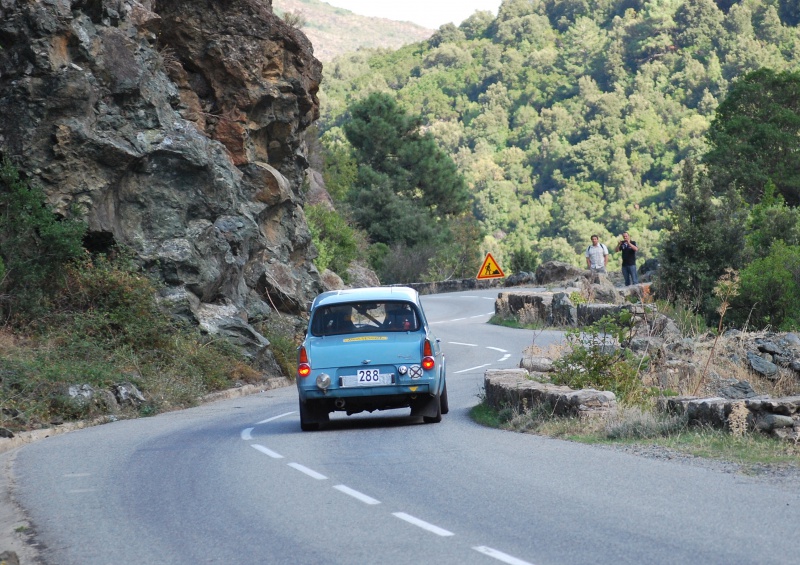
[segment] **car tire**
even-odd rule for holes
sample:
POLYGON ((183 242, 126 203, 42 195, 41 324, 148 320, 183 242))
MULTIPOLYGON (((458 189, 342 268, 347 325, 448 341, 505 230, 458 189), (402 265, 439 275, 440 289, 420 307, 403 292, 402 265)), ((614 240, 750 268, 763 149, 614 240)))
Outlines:
POLYGON ((440 397, 440 406, 442 415, 449 413, 449 403, 447 393, 446 381, 445 383, 440 397))
POLYGON ((442 409, 441 396, 437 394, 437 412, 436 416, 423 416, 423 421, 426 423, 437 423, 441 422, 442 418, 442 409))
POLYGON ((317 421, 312 421, 311 415, 312 413, 309 406, 301 400, 299 403, 299 408, 301 431, 314 431, 319 430, 321 424, 317 421))

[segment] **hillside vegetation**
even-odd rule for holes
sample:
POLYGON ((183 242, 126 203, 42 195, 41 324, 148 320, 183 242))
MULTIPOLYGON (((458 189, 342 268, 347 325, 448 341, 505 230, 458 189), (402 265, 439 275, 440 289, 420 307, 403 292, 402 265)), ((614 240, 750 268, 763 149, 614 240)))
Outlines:
POLYGON ((380 49, 396 49, 408 44, 428 39, 435 31, 409 22, 401 22, 380 18, 361 16, 345 9, 336 7, 320 0, 273 0, 273 9, 276 14, 295 23, 307 36, 314 46, 314 54, 321 62, 327 62, 340 55, 365 48, 380 49))
MULTIPOLYGON (((352 186, 360 193, 366 181, 345 130, 353 108, 377 92, 393 99, 457 166, 471 196, 471 214, 483 235, 472 272, 476 272, 483 252, 491 251, 502 265, 523 265, 551 259, 580 264, 591 234, 613 249, 620 233, 628 230, 640 246, 639 260, 661 256, 671 231, 679 229, 673 210, 683 182, 710 183, 706 196, 718 207, 724 188, 734 182, 743 198, 740 213, 729 214, 742 235, 729 244, 745 246, 743 230, 751 208, 765 192, 765 178, 788 174, 785 169, 754 176, 720 174, 731 163, 715 158, 716 174, 706 179, 705 158, 712 144, 720 144, 722 137, 708 137, 718 107, 742 78, 765 67, 776 74, 797 69, 800 55, 799 9, 789 0, 597 0, 505 0, 496 18, 489 12, 478 12, 458 26, 444 25, 429 39, 392 52, 364 50, 337 58, 325 66, 322 93, 321 139, 327 151, 327 173, 342 214, 352 219, 352 186), (698 170, 687 177, 686 162, 698 170)), ((707 295, 723 266, 714 264, 702 275, 707 295)), ((786 155, 796 152, 797 138, 786 137, 786 155)), ((740 154, 734 160, 745 166, 752 159, 740 154)), ((713 223, 698 227, 699 231, 713 229, 713 223)), ((690 246, 681 250, 682 257, 692 253, 690 246)), ((738 269, 743 263, 725 265, 738 269)))

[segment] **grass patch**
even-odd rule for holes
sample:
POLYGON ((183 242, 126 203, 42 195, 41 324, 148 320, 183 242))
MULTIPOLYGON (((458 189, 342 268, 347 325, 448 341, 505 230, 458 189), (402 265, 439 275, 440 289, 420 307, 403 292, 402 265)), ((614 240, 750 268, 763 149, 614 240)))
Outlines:
POLYGON ((513 317, 506 317, 495 315, 493 315, 488 322, 488 323, 500 326, 518 329, 526 329, 539 330, 545 328, 545 324, 539 320, 535 321, 521 321, 520 319, 513 317))
POLYGON ((745 472, 757 473, 760 467, 800 466, 800 446, 755 433, 737 436, 722 430, 690 426, 683 417, 663 415, 633 407, 621 409, 616 416, 606 419, 600 418, 589 420, 572 417, 554 416, 549 406, 541 405, 526 409, 495 409, 482 402, 471 410, 470 414, 474 421, 485 426, 589 444, 657 446, 692 456, 729 462, 742 466, 745 472))
POLYGON ((0 425, 14 432, 45 427, 54 423, 91 419, 113 413, 119 418, 153 415, 164 411, 196 405, 205 394, 263 380, 264 375, 249 364, 240 351, 228 341, 203 334, 195 328, 180 324, 160 309, 156 299, 158 287, 121 254, 113 260, 103 256, 86 257, 68 264, 64 270, 64 284, 50 296, 51 309, 45 314, 16 325, 0 328, 0 425), (142 393, 145 401, 118 406, 111 391, 121 383, 131 383, 142 393))

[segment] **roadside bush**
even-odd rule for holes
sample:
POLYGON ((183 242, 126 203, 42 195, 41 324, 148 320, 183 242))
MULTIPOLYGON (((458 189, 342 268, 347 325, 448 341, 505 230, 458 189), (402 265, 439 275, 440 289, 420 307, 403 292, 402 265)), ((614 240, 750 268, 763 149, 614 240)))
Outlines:
POLYGON ((249 366, 237 348, 225 339, 201 334, 194 328, 178 324, 158 308, 156 285, 140 272, 134 262, 121 251, 115 251, 113 258, 100 255, 92 258, 85 256, 64 266, 60 286, 50 289, 49 310, 17 332, 14 339, 5 342, 0 370, 0 424, 13 430, 28 429, 53 422, 90 418, 110 413, 102 393, 114 384, 127 381, 138 387, 147 400, 143 406, 123 408, 124 415, 150 415, 167 410, 194 405, 205 394, 263 378, 260 372, 249 366), (92 400, 68 394, 70 387, 89 385, 96 393, 92 400))
POLYGON ((515 273, 525 272, 534 273, 539 263, 539 258, 536 252, 529 248, 519 248, 511 252, 510 261, 510 272, 515 273))
POLYGON ((738 327, 742 327, 745 323, 758 329, 769 327, 782 332, 800 328, 800 246, 789 246, 778 240, 771 246, 769 254, 765 257, 756 259, 740 272, 740 295, 734 298, 729 316, 738 327))
POLYGON ((582 329, 572 329, 566 332, 565 336, 568 352, 553 363, 554 369, 551 380, 555 384, 565 385, 575 389, 591 388, 613 392, 621 403, 632 405, 644 405, 650 396, 650 392, 643 384, 638 375, 638 360, 627 350, 621 349, 617 344, 629 334, 631 319, 629 313, 623 312, 619 317, 606 316, 594 324, 582 329))
POLYGON ((44 193, 40 188, 21 179, 19 171, 5 158, 0 165, 0 262, 4 265, 3 274, 0 278, 0 292, 5 299, 1 306, 6 317, 18 324, 24 324, 48 310, 53 292, 63 284, 65 265, 83 254, 82 240, 87 227, 83 223, 59 218, 46 206, 44 193))
POLYGON ((339 275, 344 281, 348 283, 348 275, 347 270, 350 264, 359 255, 359 238, 356 230, 350 227, 342 216, 331 210, 321 205, 311 205, 306 207, 306 214, 313 241, 319 254, 314 263, 320 272, 329 269, 339 275))
POLYGON ((87 339, 107 347, 126 346, 137 349, 150 349, 167 347, 169 337, 175 330, 172 323, 158 308, 156 300, 157 288, 153 282, 140 273, 130 258, 120 252, 113 261, 106 256, 85 257, 68 265, 65 269, 65 285, 53 298, 54 312, 42 318, 43 322, 52 326, 71 325, 81 339, 87 339))

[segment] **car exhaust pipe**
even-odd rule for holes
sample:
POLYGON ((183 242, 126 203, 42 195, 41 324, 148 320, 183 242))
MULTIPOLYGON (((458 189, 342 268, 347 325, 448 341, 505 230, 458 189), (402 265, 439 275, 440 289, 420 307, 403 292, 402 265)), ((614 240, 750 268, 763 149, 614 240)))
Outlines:
POLYGON ((344 408, 345 404, 345 400, 340 398, 335 400, 335 405, 337 409, 341 409, 344 408))

